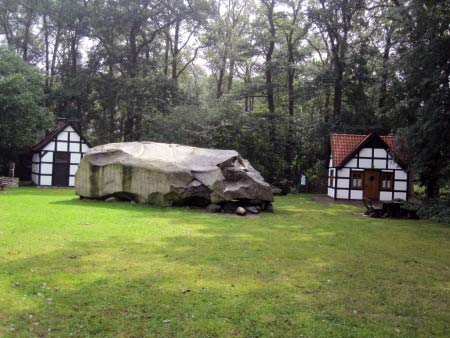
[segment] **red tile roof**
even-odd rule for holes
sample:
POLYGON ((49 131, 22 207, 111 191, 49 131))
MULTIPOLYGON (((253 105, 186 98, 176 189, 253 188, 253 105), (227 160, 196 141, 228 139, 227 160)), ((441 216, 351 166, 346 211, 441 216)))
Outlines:
MULTIPOLYGON (((372 133, 367 135, 355 134, 337 134, 333 133, 331 136, 331 146, 333 162, 333 167, 342 167, 346 163, 356 150, 372 136, 375 135, 372 133)), ((395 141, 395 136, 391 135, 387 136, 379 136, 386 144, 391 151, 396 151, 397 147, 395 141)))

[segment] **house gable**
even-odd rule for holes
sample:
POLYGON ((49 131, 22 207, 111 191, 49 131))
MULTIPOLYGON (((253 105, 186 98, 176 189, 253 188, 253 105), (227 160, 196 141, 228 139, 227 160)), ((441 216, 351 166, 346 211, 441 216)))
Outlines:
POLYGON ((32 147, 33 154, 32 159, 32 180, 35 185, 42 186, 74 186, 75 182, 75 175, 82 157, 89 149, 90 145, 74 127, 69 122, 63 121, 59 121, 58 126, 36 145, 32 147))
POLYGON ((358 177, 363 180, 365 171, 368 174, 375 171, 380 174, 379 198, 383 200, 390 200, 398 198, 407 199, 408 189, 408 171, 393 156, 395 144, 395 136, 381 136, 373 133, 368 135, 331 134, 332 150, 330 158, 328 177, 328 195, 333 198, 338 199, 344 199, 361 200, 364 195, 364 189, 362 185, 356 188, 352 182, 358 177), (382 177, 392 177, 392 183, 388 189, 382 186, 382 177), (362 176, 354 176, 362 172, 362 176))

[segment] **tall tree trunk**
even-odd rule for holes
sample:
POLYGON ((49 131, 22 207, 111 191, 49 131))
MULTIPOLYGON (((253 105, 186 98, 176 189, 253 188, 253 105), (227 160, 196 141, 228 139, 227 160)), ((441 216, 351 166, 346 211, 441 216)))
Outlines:
POLYGON ((177 71, 178 61, 179 47, 180 29, 180 25, 181 21, 176 21, 175 25, 175 29, 173 43, 172 50, 173 48, 172 63, 172 79, 175 83, 176 85, 177 81, 177 75, 178 77, 177 71))
POLYGON ((78 56, 77 53, 78 37, 77 33, 74 33, 74 35, 71 39, 71 52, 70 50, 71 56, 71 70, 74 75, 77 73, 77 60, 78 56))
POLYGON ((33 9, 31 8, 27 8, 27 17, 25 25, 25 30, 22 45, 22 57, 24 61, 28 61, 28 54, 30 35, 30 31, 32 23, 33 15, 33 9))
POLYGON ((172 47, 172 76, 171 76, 173 83, 174 87, 172 91, 172 103, 174 106, 177 102, 178 90, 178 61, 179 47, 180 31, 181 19, 175 22, 175 29, 173 42, 172 47))
POLYGON ((54 77, 56 73, 56 64, 57 56, 59 48, 60 41, 61 35, 61 30, 59 26, 58 26, 55 38, 55 42, 53 47, 52 58, 50 69, 50 81, 49 85, 50 87, 52 86, 54 77))
POLYGON ((225 51, 223 57, 222 55, 222 60, 221 65, 219 70, 219 74, 217 82, 217 99, 220 99, 223 94, 223 82, 225 74, 226 65, 227 57, 227 51, 225 51))
MULTIPOLYGON (((266 56, 266 62, 265 77, 267 92, 267 101, 269 112, 272 116, 273 119, 273 114, 275 113, 274 94, 272 76, 272 61, 273 45, 270 49, 270 54, 269 52, 266 56)), ((269 44, 274 45, 272 42, 269 44)))
POLYGON ((426 169, 421 174, 421 180, 425 186, 425 194, 428 199, 435 199, 440 197, 440 187, 439 183, 441 176, 441 165, 439 160, 435 160, 429 162, 426 169))
POLYGON ((138 23, 134 23, 130 31, 129 36, 128 67, 128 76, 131 81, 128 85, 129 91, 127 97, 127 108, 126 115, 124 123, 124 128, 123 132, 124 136, 124 141, 135 141, 135 104, 133 92, 134 90, 134 84, 132 80, 137 74, 137 59, 138 55, 137 50, 137 45, 136 38, 139 26, 138 23))
POLYGON ((288 51, 288 55, 287 62, 288 60, 287 75, 288 99, 288 115, 287 142, 285 159, 287 164, 286 171, 286 175, 288 179, 292 179, 293 175, 293 164, 295 149, 293 130, 294 108, 294 80, 295 76, 294 61, 294 47, 292 43, 292 39, 288 39, 288 43, 287 45, 288 51))
POLYGON ((168 75, 169 60, 170 42, 170 30, 167 30, 165 36, 166 34, 165 44, 164 63, 164 74, 167 79, 168 75))
POLYGON ((385 28, 386 34, 385 44, 383 56, 382 72, 382 76, 380 88, 380 93, 379 104, 378 104, 380 111, 383 111, 385 107, 387 92, 388 70, 388 66, 390 50, 392 46, 391 35, 392 37, 392 30, 390 29, 386 26, 385 28))
POLYGON ((342 99, 343 81, 343 71, 340 60, 336 60, 335 63, 335 70, 334 91, 333 113, 334 120, 338 123, 340 118, 341 112, 342 99))
POLYGON ((273 120, 273 114, 275 113, 274 96, 272 77, 272 58, 275 46, 275 36, 276 32, 275 27, 273 16, 274 8, 274 1, 267 5, 267 17, 269 25, 270 39, 268 48, 266 53, 265 68, 265 77, 267 92, 267 100, 269 112, 273 120))
POLYGON ((46 75, 45 84, 45 91, 48 92, 49 88, 50 65, 49 56, 49 35, 47 19, 47 15, 45 13, 43 16, 43 28, 44 34, 45 54, 45 71, 46 75))
POLYGON ((232 57, 229 62, 229 70, 228 77, 227 88, 227 92, 230 93, 232 89, 233 82, 234 70, 235 65, 235 61, 232 57))

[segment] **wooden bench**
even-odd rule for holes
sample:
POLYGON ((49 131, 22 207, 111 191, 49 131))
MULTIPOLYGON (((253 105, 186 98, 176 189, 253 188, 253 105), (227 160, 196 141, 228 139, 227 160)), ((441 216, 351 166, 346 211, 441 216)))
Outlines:
POLYGON ((367 209, 365 213, 367 215, 371 217, 378 218, 384 217, 385 213, 382 206, 375 205, 372 200, 371 200, 367 198, 363 198, 363 201, 367 209))
POLYGON ((15 182, 13 178, 5 177, 0 177, 0 191, 4 191, 5 187, 10 186, 15 184, 15 182))

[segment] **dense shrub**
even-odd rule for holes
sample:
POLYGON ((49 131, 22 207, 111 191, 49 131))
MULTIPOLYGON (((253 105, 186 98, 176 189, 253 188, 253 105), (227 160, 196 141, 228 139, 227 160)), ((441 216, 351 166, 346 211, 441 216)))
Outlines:
POLYGON ((445 223, 450 225, 450 198, 446 198, 436 199, 432 200, 424 201, 421 206, 417 214, 421 217, 435 220, 440 222, 445 223))

